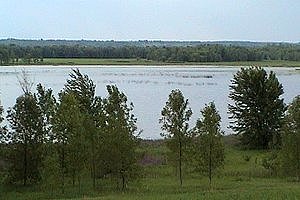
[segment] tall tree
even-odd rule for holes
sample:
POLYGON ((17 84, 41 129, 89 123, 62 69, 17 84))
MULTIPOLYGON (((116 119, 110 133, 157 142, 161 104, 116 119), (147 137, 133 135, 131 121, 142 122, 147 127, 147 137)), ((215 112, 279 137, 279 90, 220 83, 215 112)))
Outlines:
POLYGON ((222 142, 222 135, 223 133, 220 128, 221 117, 219 115, 214 103, 210 103, 201 111, 202 119, 198 119, 195 127, 192 132, 193 132, 193 136, 192 155, 191 154, 192 162, 197 170, 208 175, 210 184, 211 185, 213 175, 216 170, 224 165, 224 146, 222 142))
POLYGON ((1 101, 0 103, 0 143, 5 142, 6 142, 5 135, 6 131, 6 127, 1 125, 4 119, 3 114, 4 110, 2 104, 1 106, 1 101))
POLYGON ((3 126, 2 123, 4 119, 3 115, 3 111, 4 111, 3 107, 0 101, 0 159, 3 160, 4 160, 5 156, 3 155, 5 155, 4 151, 5 143, 7 143, 7 137, 6 132, 7 134, 6 126, 3 126))
POLYGON ((70 75, 70 79, 68 79, 64 89, 64 93, 72 93, 78 102, 80 107, 81 112, 85 114, 84 124, 83 126, 85 130, 86 134, 86 139, 90 142, 89 149, 90 154, 89 158, 90 158, 91 171, 93 182, 93 186, 95 190, 96 184, 96 160, 97 154, 96 156, 97 135, 99 132, 96 126, 96 120, 94 117, 98 111, 95 108, 95 90, 96 86, 91 79, 87 75, 83 75, 78 69, 74 69, 70 75))
POLYGON ((76 99, 74 94, 70 93, 60 93, 60 101, 54 121, 55 122, 54 127, 56 136, 55 139, 58 143, 59 150, 58 152, 60 159, 61 177, 62 189, 64 189, 65 181, 65 176, 69 174, 73 181, 73 186, 77 177, 80 186, 80 175, 84 166, 86 158, 87 158, 85 149, 86 150, 87 146, 86 141, 84 137, 84 114, 80 110, 80 105, 76 99))
POLYGON ((284 121, 285 121, 283 129, 283 142, 281 150, 281 157, 282 165, 284 173, 293 176, 297 177, 297 180, 300 181, 300 96, 297 96, 293 101, 288 107, 287 114, 284 121))
POLYGON ((12 181, 18 181, 21 179, 23 180, 23 184, 26 185, 28 181, 35 182, 40 179, 40 169, 42 161, 42 145, 44 140, 44 136, 45 132, 43 130, 44 125, 42 118, 41 111, 37 103, 37 99, 31 93, 27 93, 17 98, 16 103, 13 108, 9 109, 7 118, 10 123, 11 131, 9 131, 7 139, 11 144, 10 159, 11 163, 10 173, 12 181))
POLYGON ((38 84, 37 87, 37 93, 35 93, 35 97, 36 97, 39 108, 40 108, 43 120, 44 127, 43 128, 46 135, 45 134, 45 139, 52 143, 53 141, 53 129, 52 131, 53 125, 53 118, 54 118, 57 107, 57 105, 56 98, 54 97, 52 89, 46 89, 40 84, 38 84))
POLYGON ((185 100, 182 92, 178 89, 172 90, 167 101, 165 106, 161 112, 162 117, 159 121, 162 125, 161 127, 163 131, 162 136, 166 138, 168 142, 168 146, 174 155, 175 155, 177 166, 179 170, 179 179, 181 187, 182 185, 182 165, 183 155, 188 138, 188 129, 189 127, 188 122, 192 114, 192 110, 188 106, 188 100, 185 100))
POLYGON ((238 133, 237 134, 241 135, 241 142, 251 148, 266 148, 273 147, 278 144, 280 144, 281 139, 280 137, 279 130, 282 124, 282 120, 285 109, 285 106, 281 97, 283 93, 283 87, 279 82, 274 72, 267 73, 263 68, 257 67, 252 67, 248 68, 243 68, 235 74, 231 84, 229 97, 233 100, 233 104, 229 105, 230 118, 233 119, 231 128, 238 133))
POLYGON ((130 180, 128 179, 136 178, 138 170, 137 159, 137 154, 136 149, 138 145, 138 136, 136 133, 137 128, 136 123, 136 119, 132 112, 133 110, 133 104, 128 105, 127 101, 127 97, 124 93, 120 92, 116 86, 107 85, 108 96, 105 103, 105 107, 107 127, 106 136, 103 145, 105 145, 103 149, 103 153, 104 157, 103 159, 107 169, 107 172, 112 174, 115 177, 120 179, 122 184, 122 189, 125 189, 126 183, 130 180))

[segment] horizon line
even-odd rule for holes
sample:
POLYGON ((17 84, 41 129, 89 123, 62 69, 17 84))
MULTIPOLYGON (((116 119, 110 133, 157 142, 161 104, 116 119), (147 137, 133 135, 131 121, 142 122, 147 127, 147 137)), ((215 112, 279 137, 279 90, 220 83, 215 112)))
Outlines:
POLYGON ((300 41, 281 41, 277 40, 275 41, 269 40, 271 41, 261 40, 257 40, 229 39, 208 40, 195 40, 167 39, 117 39, 93 39, 87 38, 89 39, 83 38, 80 39, 76 38, 24 38, 4 37, 0 37, 0 40, 18 40, 37 41, 84 41, 103 42, 146 42, 144 41, 151 42, 205 42, 241 42, 260 43, 300 43, 300 41))

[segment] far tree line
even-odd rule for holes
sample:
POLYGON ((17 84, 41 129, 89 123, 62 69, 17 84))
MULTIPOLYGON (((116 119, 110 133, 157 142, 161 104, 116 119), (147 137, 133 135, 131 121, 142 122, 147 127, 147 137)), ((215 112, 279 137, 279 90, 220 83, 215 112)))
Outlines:
POLYGON ((205 44, 197 46, 168 47, 148 46, 144 47, 136 46, 106 47, 99 47, 75 45, 73 46, 63 45, 41 46, 20 46, 11 44, 9 45, 0 45, 0 65, 19 64, 23 63, 28 64, 34 64, 43 63, 43 58, 107 58, 116 59, 121 58, 144 59, 163 62, 217 62, 240 61, 253 61, 276 60, 300 61, 300 45, 277 44, 254 47, 240 46, 230 46, 211 44, 205 44))
MULTIPOLYGON (((98 180, 109 177, 115 180, 120 187, 124 189, 130 180, 138 178, 142 173, 142 169, 138 162, 140 156, 137 150, 140 140, 133 111, 133 104, 127 101, 127 96, 114 85, 107 85, 107 96, 103 98, 95 94, 95 83, 87 76, 76 69, 72 71, 64 87, 56 99, 51 89, 46 89, 39 83, 34 93, 32 89, 32 85, 25 73, 20 83, 24 93, 16 99, 15 105, 7 110, 7 119, 10 127, 2 126, 0 130, 1 152, 3 157, 8 164, 5 170, 5 182, 9 184, 45 184, 51 187, 60 186, 62 193, 68 181, 80 188, 83 174, 88 170, 95 189, 98 180)), ((243 68, 234 75, 230 88, 230 97, 234 103, 228 106, 232 121, 232 128, 239 136, 244 147, 255 149, 270 149, 275 155, 266 160, 264 164, 272 170, 279 170, 287 175, 300 177, 300 139, 300 96, 296 97, 290 105, 285 105, 282 97, 283 89, 274 72, 267 73, 262 67, 243 68)), ((177 168, 180 185, 183 185, 183 166, 188 166, 200 173, 207 175, 211 183, 214 174, 221 170, 224 164, 225 154, 222 138, 224 134, 220 127, 221 118, 214 102, 208 102, 202 110, 195 126, 191 127, 189 123, 190 118, 193 113, 188 101, 179 89, 171 90, 167 101, 161 112, 162 117, 158 120, 162 127, 162 134, 170 151, 169 160, 177 168)), ((0 122, 4 120, 2 107, 0 107, 0 122)))

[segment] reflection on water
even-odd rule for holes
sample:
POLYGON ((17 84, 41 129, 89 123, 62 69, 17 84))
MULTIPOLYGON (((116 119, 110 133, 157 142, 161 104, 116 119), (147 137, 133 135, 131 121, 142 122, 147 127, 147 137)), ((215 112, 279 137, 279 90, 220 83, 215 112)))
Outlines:
MULTIPOLYGON (((171 90, 177 88, 181 90, 185 97, 189 99, 190 105, 194 113, 190 125, 194 126, 196 120, 200 114, 200 110, 207 102, 214 101, 222 117, 222 127, 227 134, 232 131, 227 128, 229 124, 227 110, 227 106, 230 101, 228 97, 230 81, 239 68, 235 67, 206 67, 197 68, 185 66, 180 68, 148 67, 136 67, 132 68, 123 66, 110 68, 104 67, 95 67, 77 66, 82 72, 87 74, 93 79, 97 86, 96 91, 98 96, 106 96, 105 86, 109 84, 115 84, 122 90, 135 105, 134 112, 138 120, 138 128, 144 130, 142 134, 143 138, 160 138, 160 126, 158 122, 161 110, 165 103, 171 90)), ((51 87, 56 95, 63 87, 72 67, 68 66, 59 67, 45 66, 39 66, 37 67, 26 67, 26 70, 35 83, 42 83, 46 88, 51 87)), ((14 104, 16 97, 22 93, 18 83, 17 77, 23 68, 21 67, 0 67, 0 99, 5 109, 14 104)), ((286 103, 290 102, 295 95, 300 94, 300 71, 293 68, 267 68, 265 69, 275 71, 284 88, 285 93, 284 96, 286 103)))

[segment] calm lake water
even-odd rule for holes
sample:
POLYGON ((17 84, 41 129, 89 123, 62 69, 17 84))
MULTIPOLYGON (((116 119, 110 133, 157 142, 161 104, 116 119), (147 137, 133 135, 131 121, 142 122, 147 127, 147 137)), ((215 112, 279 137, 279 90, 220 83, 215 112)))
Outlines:
MULTIPOLYGON (((117 85, 128 97, 129 101, 133 102, 134 106, 134 113, 138 120, 138 128, 143 130, 141 137, 155 139, 160 137, 160 126, 157 120, 160 118, 162 108, 167 100, 170 91, 177 88, 181 90, 185 97, 189 99, 190 105, 193 111, 191 122, 192 127, 200 115, 200 111, 206 103, 214 101, 219 111, 222 118, 222 128, 228 135, 232 131, 227 128, 229 124, 227 110, 227 106, 230 101, 228 97, 230 81, 239 69, 238 67, 208 67, 194 68, 193 66, 175 67, 174 68, 168 67, 131 67, 117 66, 112 67, 64 66, 36 66, 34 67, 26 66, 26 70, 35 84, 41 83, 47 88, 52 88, 56 95, 63 87, 72 68, 79 68, 81 72, 89 75, 97 85, 96 93, 103 97, 107 95, 105 86, 109 84, 117 85)), ((18 83, 18 78, 23 67, 7 66, 9 67, 0 67, 0 100, 5 109, 14 105, 16 99, 22 92, 18 83)), ((285 103, 290 103, 295 96, 300 94, 300 71, 293 68, 265 68, 269 71, 271 70, 275 71, 279 80, 283 85, 285 103)))

